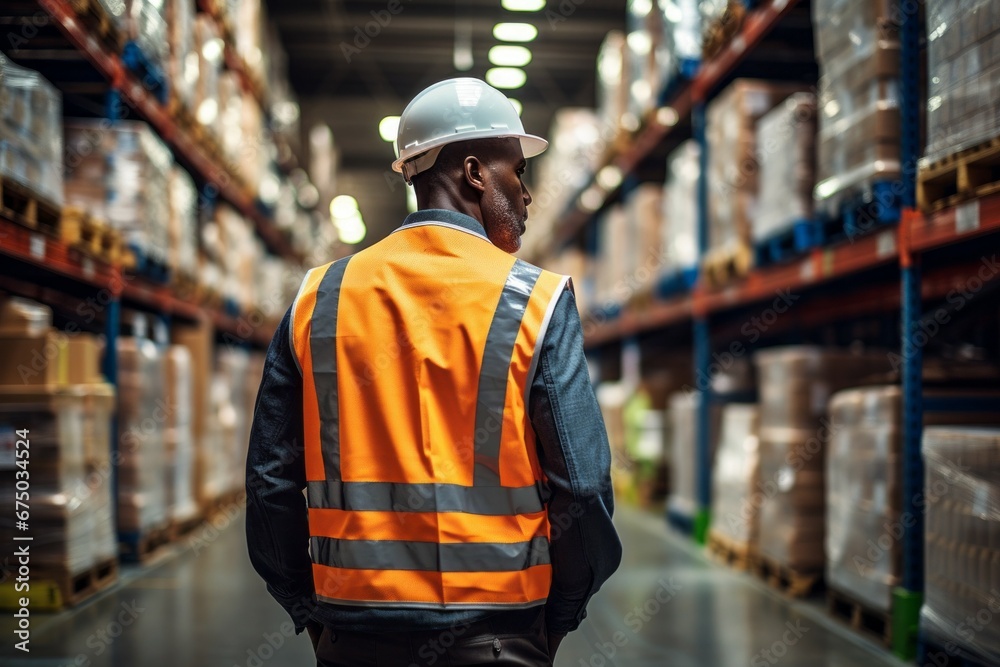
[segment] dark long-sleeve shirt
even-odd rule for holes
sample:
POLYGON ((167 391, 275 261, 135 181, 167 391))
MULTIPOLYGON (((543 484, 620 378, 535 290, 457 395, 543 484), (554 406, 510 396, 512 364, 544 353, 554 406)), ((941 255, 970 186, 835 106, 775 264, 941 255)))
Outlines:
MULTIPOLYGON (((548 479, 553 581, 545 609, 549 633, 562 634, 576 629, 585 616, 587 602, 619 565, 622 547, 612 523, 613 497, 610 479, 610 454, 606 432, 591 384, 584 354, 582 329, 573 293, 567 290, 560 296, 541 345, 538 367, 529 396, 529 416, 537 437, 540 463, 548 479)), ((273 597, 287 610, 300 631, 310 619, 333 628, 366 632, 437 629, 474 622, 498 612, 478 610, 375 609, 316 602, 313 588, 306 507, 302 397, 302 378, 289 342, 290 313, 285 314, 269 347, 252 425, 247 466, 247 535, 251 561, 273 597)), ((403 223, 437 220, 471 229, 485 236, 482 226, 472 218, 454 212, 437 210, 414 213, 403 223)))

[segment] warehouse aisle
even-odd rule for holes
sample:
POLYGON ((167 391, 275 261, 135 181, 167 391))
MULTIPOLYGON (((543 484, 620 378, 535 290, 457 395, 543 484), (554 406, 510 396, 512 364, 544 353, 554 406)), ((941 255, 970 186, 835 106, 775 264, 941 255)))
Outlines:
MULTIPOLYGON (((625 563, 593 602, 585 625, 564 642, 558 661, 559 667, 722 667, 774 665, 820 667, 842 667, 896 665, 859 641, 831 628, 819 610, 807 605, 792 605, 743 576, 710 564, 679 538, 667 534, 666 525, 656 517, 622 507, 617 519, 625 545, 625 563)), ((304 636, 292 637, 283 612, 273 603, 249 565, 241 517, 213 541, 194 542, 194 547, 157 567, 126 572, 122 587, 77 611, 36 620, 30 660, 17 655, 5 641, 0 658, 5 666, 180 667, 297 667, 310 665, 311 650, 304 636)), ((4 616, 2 631, 9 637, 9 619, 4 616)))

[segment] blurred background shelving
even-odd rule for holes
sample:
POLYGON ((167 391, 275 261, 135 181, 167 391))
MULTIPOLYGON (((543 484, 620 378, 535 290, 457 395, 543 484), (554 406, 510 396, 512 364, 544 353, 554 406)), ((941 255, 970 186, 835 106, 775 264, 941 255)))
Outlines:
POLYGON ((992 629, 955 639, 962 618, 998 603, 1000 407, 1000 115, 995 88, 1000 67, 1000 6, 988 0, 641 0, 420 2, 397 12, 375 0, 242 0, 12 0, 0 10, 7 37, 0 60, 0 437, 27 414, 54 463, 39 491, 53 548, 44 564, 51 607, 74 606, 115 583, 119 561, 144 562, 240 500, 245 449, 264 353, 306 270, 368 246, 391 231, 415 205, 411 190, 390 171, 392 128, 406 102, 424 86, 452 75, 495 76, 493 46, 523 47, 523 81, 509 88, 529 132, 547 135, 551 148, 528 169, 533 202, 520 257, 573 277, 591 373, 610 436, 616 492, 622 501, 664 513, 670 526, 734 568, 745 569, 789 597, 824 595, 828 612, 899 657, 921 663, 952 640, 947 664, 986 665, 1000 661, 1000 636, 992 629))

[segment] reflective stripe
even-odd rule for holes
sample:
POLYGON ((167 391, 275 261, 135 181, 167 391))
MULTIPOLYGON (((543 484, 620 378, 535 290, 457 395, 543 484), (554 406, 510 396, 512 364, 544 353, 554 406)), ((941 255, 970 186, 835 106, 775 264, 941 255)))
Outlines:
POLYGON ((310 339, 312 369, 320 416, 320 440, 327 480, 339 480, 341 476, 340 454, 339 412, 336 341, 338 302, 342 282, 350 257, 331 263, 324 275, 317 290, 316 304, 312 316, 310 339))
POLYGON ((448 610, 448 611, 463 610, 518 610, 527 609, 545 604, 548 598, 543 598, 521 603, 509 603, 505 602, 491 603, 478 602, 474 603, 444 603, 373 600, 349 600, 316 594, 317 600, 337 605, 379 609, 392 608, 448 610))
POLYGON ((334 603, 387 608, 404 607, 446 609, 470 609, 521 608, 540 603, 548 597, 552 576, 552 565, 540 565, 521 570, 485 573, 479 572, 450 572, 359 569, 336 568, 314 563, 312 568, 314 589, 318 599, 334 603))
POLYGON ((323 537, 311 537, 312 559, 331 567, 353 569, 452 572, 500 572, 524 570, 537 565, 546 565, 550 563, 548 539, 539 536, 527 542, 509 543, 445 543, 402 541, 346 540, 323 537))
POLYGON ((440 512, 461 512, 472 514, 499 516, 536 513, 543 510, 548 494, 542 483, 523 487, 480 486, 476 487, 438 483, 346 482, 332 481, 311 481, 307 483, 308 504, 310 508, 358 511, 440 512))
POLYGON ((497 306, 487 335, 480 372, 474 435, 474 485, 500 487, 499 464, 503 417, 511 360, 521 323, 530 295, 541 273, 540 269, 518 259, 511 268, 497 306))
POLYGON ((563 276, 560 281, 550 300, 536 338, 535 347, 525 383, 524 398, 526 408, 530 407, 530 394, 540 357, 540 353, 549 324, 557 304, 566 289, 570 279, 568 276, 563 276))

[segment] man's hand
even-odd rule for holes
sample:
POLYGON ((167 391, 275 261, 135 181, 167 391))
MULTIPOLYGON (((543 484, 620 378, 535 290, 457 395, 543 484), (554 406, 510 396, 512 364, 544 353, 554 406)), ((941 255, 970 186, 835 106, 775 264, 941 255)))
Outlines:
POLYGON ((322 633, 324 628, 321 624, 312 621, 307 624, 306 629, 315 651, 317 651, 322 633))
POLYGON ((550 659, 554 659, 559 646, 561 642, 565 637, 565 635, 548 634, 548 651, 550 659))

